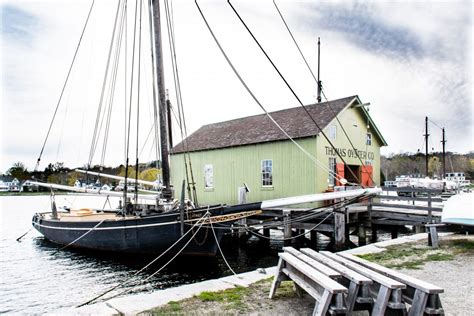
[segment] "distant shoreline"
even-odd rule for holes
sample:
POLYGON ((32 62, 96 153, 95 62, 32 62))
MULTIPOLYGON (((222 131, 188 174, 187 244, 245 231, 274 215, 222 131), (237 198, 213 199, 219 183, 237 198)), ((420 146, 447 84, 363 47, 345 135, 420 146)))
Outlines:
POLYGON ((0 196, 29 196, 46 195, 50 195, 50 192, 0 192, 0 196))

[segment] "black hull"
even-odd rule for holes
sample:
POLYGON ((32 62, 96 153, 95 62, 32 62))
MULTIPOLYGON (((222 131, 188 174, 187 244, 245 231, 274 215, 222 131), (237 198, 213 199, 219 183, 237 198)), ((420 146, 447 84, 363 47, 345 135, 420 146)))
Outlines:
MULTIPOLYGON (((132 219, 121 219, 114 221, 105 221, 94 229, 93 228, 100 223, 96 221, 85 222, 63 221, 45 219, 38 215, 33 218, 33 225, 45 238, 54 243, 62 245, 70 245, 67 247, 101 251, 128 253, 155 254, 164 252, 172 246, 181 236, 181 224, 178 220, 180 214, 173 213, 132 219)), ((167 253, 174 254, 200 256, 215 256, 218 250, 216 239, 209 224, 203 225, 193 238, 193 232, 199 230, 197 226, 192 229, 192 223, 185 223, 184 228, 184 233, 192 230, 167 253), (182 252, 180 251, 191 238, 192 239, 182 252)), ((224 229, 214 229, 218 241, 220 241, 224 233, 224 229)))

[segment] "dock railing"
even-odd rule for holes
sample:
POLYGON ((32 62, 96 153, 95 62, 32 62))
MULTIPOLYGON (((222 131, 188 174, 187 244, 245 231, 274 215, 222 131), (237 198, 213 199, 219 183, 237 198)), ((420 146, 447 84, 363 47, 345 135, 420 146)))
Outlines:
POLYGON ((438 218, 433 216, 433 212, 441 212, 443 207, 437 207, 433 206, 433 202, 442 202, 443 200, 439 195, 443 192, 440 190, 421 188, 410 188, 404 187, 400 188, 394 187, 382 187, 383 193, 378 198, 378 202, 374 203, 374 206, 414 210, 427 211, 427 222, 431 223, 438 218), (407 202, 412 205, 407 205, 407 203, 388 203, 385 201, 390 201, 407 202), (390 193, 395 191, 396 195, 390 194, 390 193), (421 203, 415 203, 417 202, 423 202, 421 203))
POLYGON ((382 187, 383 193, 372 201, 369 212, 373 224, 382 225, 411 225, 421 227, 427 224, 439 223, 441 219, 442 206, 434 204, 444 201, 440 196, 441 192, 440 190, 416 188, 406 188, 382 187))

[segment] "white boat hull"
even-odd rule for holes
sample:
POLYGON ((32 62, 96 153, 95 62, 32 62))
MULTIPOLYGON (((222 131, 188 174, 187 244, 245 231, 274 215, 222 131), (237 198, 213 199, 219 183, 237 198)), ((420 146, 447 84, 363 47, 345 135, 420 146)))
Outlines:
POLYGON ((442 216, 441 221, 444 223, 461 225, 474 226, 474 192, 469 192, 467 193, 461 193, 453 196, 446 201, 443 208, 442 216))

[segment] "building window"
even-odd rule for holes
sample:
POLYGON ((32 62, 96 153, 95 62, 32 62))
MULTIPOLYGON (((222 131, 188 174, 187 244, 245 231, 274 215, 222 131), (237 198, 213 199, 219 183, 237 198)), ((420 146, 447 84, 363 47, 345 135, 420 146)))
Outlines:
POLYGON ((204 165, 204 188, 207 189, 212 189, 213 187, 213 165, 211 164, 208 164, 204 165))
POLYGON ((336 140, 337 132, 337 126, 335 125, 330 125, 329 128, 329 139, 334 140, 336 140))
POLYGON ((336 180, 335 175, 337 171, 336 168, 336 158, 329 158, 329 173, 328 182, 329 186, 335 186, 336 182, 336 180))
POLYGON ((273 186, 273 176, 272 178, 273 165, 272 160, 262 160, 261 163, 261 176, 262 186, 265 187, 269 187, 273 186))
POLYGON ((366 138, 366 145, 371 145, 372 143, 372 135, 371 133, 367 133, 366 138))

